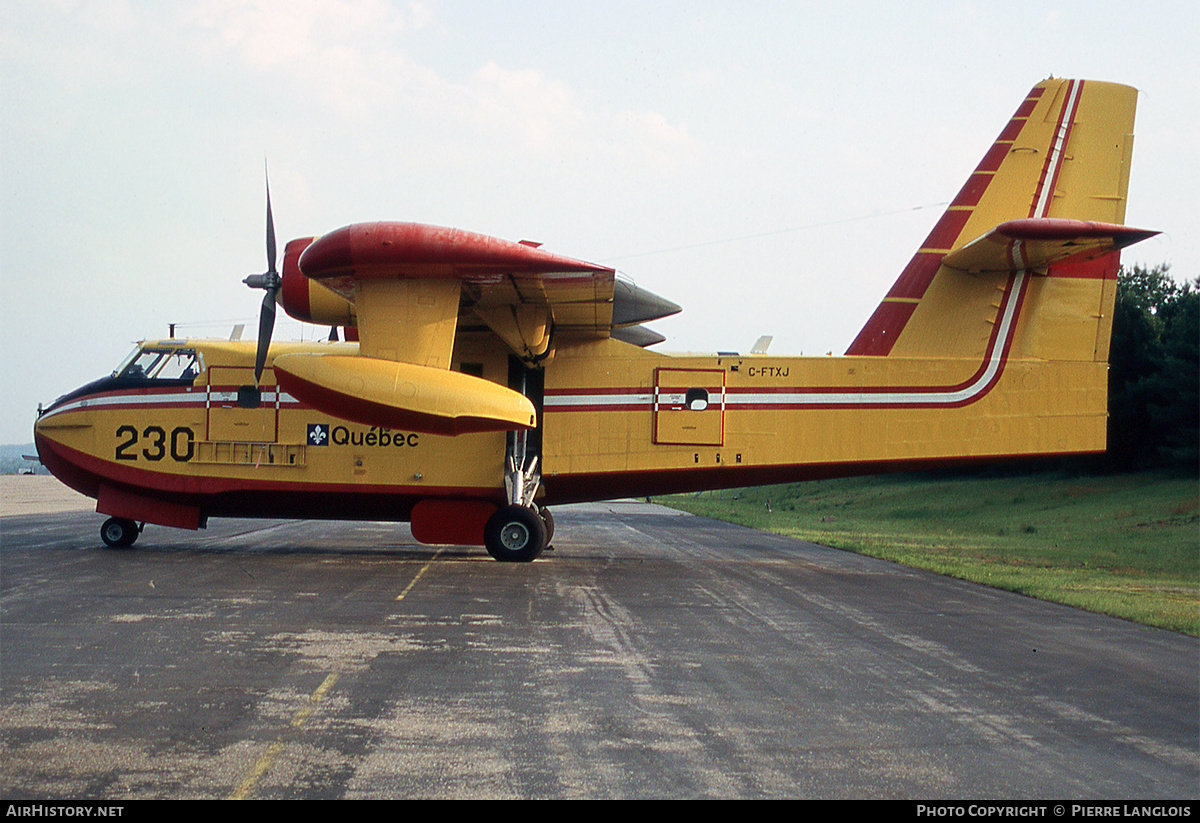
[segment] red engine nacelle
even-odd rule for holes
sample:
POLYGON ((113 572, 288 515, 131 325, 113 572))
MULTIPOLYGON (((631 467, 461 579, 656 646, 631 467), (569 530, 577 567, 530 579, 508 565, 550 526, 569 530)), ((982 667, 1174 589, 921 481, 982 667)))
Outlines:
POLYGON ((300 270, 298 262, 301 254, 317 238, 309 237, 292 240, 286 244, 281 277, 282 285, 279 295, 279 302, 289 316, 302 321, 322 325, 347 327, 347 339, 354 339, 350 332, 357 326, 355 307, 353 303, 336 294, 320 283, 304 275, 300 270))

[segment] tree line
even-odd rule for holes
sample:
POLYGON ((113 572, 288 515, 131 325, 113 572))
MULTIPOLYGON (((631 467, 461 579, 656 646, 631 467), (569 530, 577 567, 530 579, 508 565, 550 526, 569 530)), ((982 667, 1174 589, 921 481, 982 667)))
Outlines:
POLYGON ((1109 417, 1107 453, 1102 464, 1106 469, 1119 471, 1167 465, 1200 468, 1200 278, 1180 284, 1170 276, 1168 266, 1122 268, 1118 276, 1109 363, 1109 417))

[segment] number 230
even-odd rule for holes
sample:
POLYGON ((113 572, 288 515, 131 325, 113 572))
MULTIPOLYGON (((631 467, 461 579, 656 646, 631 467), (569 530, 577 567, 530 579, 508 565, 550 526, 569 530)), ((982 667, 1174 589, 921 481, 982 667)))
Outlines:
MULTIPOLYGON (((141 438, 148 442, 141 450, 141 456, 150 461, 161 461, 167 454, 168 436, 164 429, 158 426, 148 426, 141 432, 141 438)), ((169 437, 169 448, 172 459, 178 462, 185 462, 191 459, 194 453, 194 432, 188 427, 180 426, 172 430, 169 437)), ((117 460, 135 461, 139 459, 135 448, 139 441, 139 434, 136 428, 130 425, 125 425, 118 428, 116 432, 117 437, 126 438, 116 445, 115 456, 117 460)))

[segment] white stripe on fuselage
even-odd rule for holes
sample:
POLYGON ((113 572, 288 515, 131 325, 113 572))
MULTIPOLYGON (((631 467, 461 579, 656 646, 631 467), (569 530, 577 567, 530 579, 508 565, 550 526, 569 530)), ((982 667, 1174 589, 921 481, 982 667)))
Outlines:
MULTIPOLYGON (((1029 272, 1021 268, 1014 275, 999 316, 997 333, 983 369, 968 386, 951 388, 904 388, 869 390, 770 392, 741 391, 726 387, 725 408, 736 408, 743 406, 771 407, 874 406, 936 405, 953 406, 972 402, 984 394, 1001 372, 1012 336, 1015 330, 1020 300, 1029 272)), ((548 411, 569 411, 580 408, 641 406, 648 409, 653 407, 654 396, 643 391, 632 391, 627 393, 583 394, 558 395, 548 392, 544 400, 544 408, 548 411)), ((1022 244, 1017 240, 1010 251, 1014 266, 1021 265, 1022 244)))

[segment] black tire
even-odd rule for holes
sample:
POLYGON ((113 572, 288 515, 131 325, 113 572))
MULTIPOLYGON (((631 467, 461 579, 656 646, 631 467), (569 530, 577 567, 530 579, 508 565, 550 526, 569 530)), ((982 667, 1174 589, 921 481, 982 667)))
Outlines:
POLYGON ((510 505, 497 510, 489 519, 485 527, 485 546, 488 552, 495 560, 503 562, 529 562, 537 558, 546 547, 546 526, 536 510, 520 506, 510 505))
POLYGON ((100 535, 103 541, 108 547, 121 548, 131 546, 136 540, 140 532, 136 522, 127 519, 112 517, 105 521, 100 530, 100 535))
POLYGON ((545 545, 549 547, 553 538, 555 527, 555 522, 552 514, 548 508, 541 506, 538 510, 540 516, 544 524, 546 532, 545 545))

